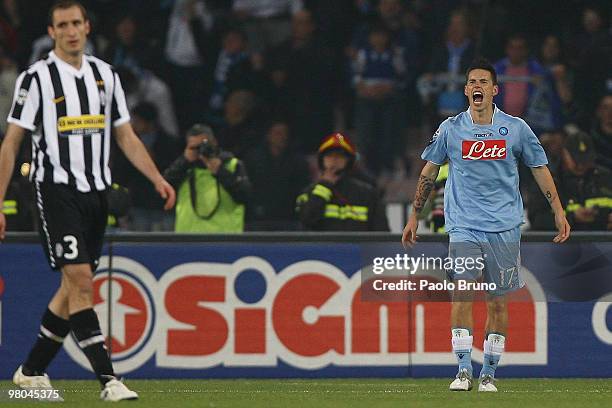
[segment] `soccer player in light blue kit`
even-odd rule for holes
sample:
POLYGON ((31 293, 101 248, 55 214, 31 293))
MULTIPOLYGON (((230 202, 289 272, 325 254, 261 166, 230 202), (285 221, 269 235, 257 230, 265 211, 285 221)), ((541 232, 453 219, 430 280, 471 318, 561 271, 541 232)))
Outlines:
MULTIPOLYGON (((446 229, 449 235, 449 257, 453 259, 481 258, 484 262, 484 270, 467 269, 462 273, 449 272, 453 280, 476 281, 482 273, 484 282, 496 284, 496 289, 487 293, 487 316, 483 367, 479 377, 479 391, 497 391, 494 381, 495 370, 505 347, 505 335, 507 328, 507 305, 505 295, 524 286, 520 273, 520 226, 523 222, 523 204, 519 189, 519 160, 529 167, 537 183, 553 209, 558 234, 552 241, 559 243, 566 241, 571 232, 553 180, 547 166, 548 162, 544 151, 535 134, 523 120, 504 113, 493 104, 493 98, 498 92, 496 72, 491 64, 482 59, 474 62, 467 71, 464 92, 469 101, 469 109, 442 122, 422 156, 426 163, 419 177, 413 211, 403 232, 402 243, 409 246, 415 245, 418 222, 417 218, 430 194, 440 168, 445 162, 449 162, 449 176, 445 186, 444 205, 446 229)), ((451 315, 451 341, 459 366, 458 374, 449 388, 454 391, 468 391, 472 389, 472 367, 471 360, 473 319, 472 314, 473 291, 454 291, 451 315)))

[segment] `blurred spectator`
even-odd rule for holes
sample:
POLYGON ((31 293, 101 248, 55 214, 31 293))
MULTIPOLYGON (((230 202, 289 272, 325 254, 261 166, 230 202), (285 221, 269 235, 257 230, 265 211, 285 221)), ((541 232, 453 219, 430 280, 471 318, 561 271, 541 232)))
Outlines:
POLYGON ((318 143, 318 135, 327 133, 333 128, 333 105, 337 87, 334 59, 330 49, 319 42, 315 35, 316 26, 310 11, 302 10, 293 16, 291 38, 270 51, 268 55, 268 68, 272 82, 273 90, 273 111, 280 116, 287 117, 297 145, 302 152, 310 152, 315 150, 318 143))
POLYGON ((291 16, 302 10, 303 6, 302 0, 261 0, 257 1, 249 0, 233 0, 233 10, 235 18, 239 21, 246 32, 249 40, 250 47, 252 52, 261 52, 266 49, 278 45, 284 41, 289 37, 291 29, 291 16))
POLYGON ((612 34, 607 29, 603 13, 595 7, 587 6, 584 10, 582 16, 582 31, 576 35, 570 43, 568 49, 571 53, 572 61, 575 67, 575 98, 581 109, 580 116, 582 126, 588 126, 599 101, 602 96, 612 91, 612 34))
POLYGON ((149 47, 142 37, 141 29, 132 15, 124 15, 117 20, 111 39, 109 47, 105 50, 105 60, 112 64, 115 68, 120 67, 128 68, 134 72, 138 72, 151 65, 153 56, 153 52, 149 47))
POLYGON ((131 109, 142 103, 146 103, 154 105, 159 119, 158 124, 165 133, 174 138, 179 138, 179 130, 173 104, 171 91, 167 84, 164 82, 152 72, 147 70, 141 70, 136 73, 130 69, 121 67, 117 69, 125 92, 128 108, 131 109))
POLYGON ((208 9, 204 0, 176 0, 170 16, 165 47, 165 58, 167 62, 168 74, 168 81, 173 93, 179 127, 181 131, 190 123, 194 123, 201 117, 202 107, 206 105, 208 99, 211 75, 214 64, 212 55, 215 44, 214 31, 214 19, 212 14, 208 9))
POLYGON ((235 90, 250 90, 259 95, 265 94, 266 83, 263 74, 263 62, 261 56, 250 56, 246 50, 247 44, 247 39, 245 35, 241 30, 235 28, 231 28, 224 33, 222 41, 222 48, 217 59, 214 74, 212 93, 209 102, 210 115, 217 116, 222 114, 225 100, 228 94, 235 90))
POLYGON ((369 44, 369 35, 372 28, 376 26, 381 26, 386 28, 390 35, 391 42, 396 46, 402 49, 406 57, 406 63, 413 65, 418 64, 420 58, 419 43, 419 35, 414 26, 409 24, 410 19, 409 14, 401 0, 380 0, 376 8, 376 14, 372 20, 356 28, 352 45, 356 49, 363 48, 369 44))
POLYGON ((288 124, 282 121, 274 121, 268 129, 265 140, 265 144, 249 152, 245 159, 248 174, 253 186, 253 196, 247 207, 247 229, 252 230, 292 230, 297 229, 295 210, 295 199, 310 181, 307 162, 303 156, 293 151, 291 146, 288 124))
POLYGON ((383 26, 373 27, 370 33, 368 46, 358 50, 353 71, 353 82, 356 90, 355 127, 360 145, 365 153, 368 168, 377 175, 383 170, 390 171, 393 167, 395 155, 402 152, 401 145, 401 135, 404 128, 405 106, 403 93, 405 66, 402 51, 391 44, 389 32, 383 26))
POLYGON ((245 207, 251 188, 243 163, 230 153, 219 149, 216 139, 211 128, 202 124, 195 124, 187 131, 187 144, 184 152, 164 173, 165 178, 177 189, 176 218, 175 231, 197 233, 238 233, 244 230, 245 207))
POLYGON ((464 110, 467 104, 463 89, 465 82, 464 72, 475 56, 474 46, 470 36, 468 20, 466 14, 460 10, 452 12, 446 32, 446 42, 441 46, 437 46, 433 49, 428 71, 421 80, 423 87, 420 91, 427 99, 433 91, 437 94, 436 109, 437 116, 434 121, 454 115, 464 110))
MULTIPOLYGON (((113 167, 116 182, 128 189, 131 203, 131 210, 128 229, 135 231, 173 231, 173 220, 172 215, 162 210, 163 201, 148 180, 121 154, 116 154, 113 167)), ((179 153, 175 140, 164 132, 158 125, 158 118, 155 106, 148 103, 141 103, 131 110, 131 123, 134 130, 141 140, 158 168, 163 170, 168 167, 179 153)))
POLYGON ((405 101, 408 106, 408 120, 413 123, 418 122, 417 116, 420 111, 419 100, 416 90, 416 79, 423 62, 423 56, 421 50, 421 39, 418 30, 419 23, 416 14, 405 7, 405 3, 400 0, 380 0, 376 8, 377 13, 371 21, 358 27, 354 35, 351 53, 356 56, 357 49, 362 49, 369 46, 369 36, 372 28, 378 26, 386 28, 390 36, 390 43, 402 53, 404 67, 403 71, 404 92, 406 96, 405 101))
POLYGON ((0 43, 0 136, 5 133, 7 124, 5 119, 7 118, 12 107, 13 93, 15 84, 18 74, 16 64, 9 56, 5 54, 4 49, 0 43))
POLYGON ((417 51, 417 33, 412 27, 408 27, 405 23, 406 10, 404 8, 404 3, 400 0, 380 0, 377 6, 375 16, 367 22, 359 26, 355 31, 353 38, 352 45, 355 49, 362 48, 368 45, 371 28, 375 26, 382 26, 386 28, 390 34, 392 42, 397 46, 405 49, 406 53, 413 56, 413 61, 418 59, 418 55, 414 55, 417 51))
POLYGON ((486 5, 486 15, 482 15, 478 22, 479 30, 477 37, 478 45, 477 43, 478 54, 485 57, 491 61, 495 61, 504 57, 504 51, 506 39, 511 32, 520 31, 516 24, 519 19, 515 17, 514 13, 524 16, 524 9, 517 7, 509 8, 501 2, 488 2, 486 5))
POLYGON ((335 50, 334 54, 341 56, 345 47, 348 45, 351 39, 353 29, 359 20, 359 11, 355 0, 336 0, 332 1, 326 0, 304 0, 304 7, 312 13, 317 23, 322 42, 326 44, 335 50))
POLYGON ((2 46, 9 55, 14 55, 18 52, 19 40, 19 36, 18 34, 22 21, 21 15, 17 0, 4 0, 0 6, 0 46, 2 46))
POLYGON ((581 31, 575 35, 568 49, 574 59, 574 64, 581 66, 588 62, 589 54, 596 49, 602 47, 609 41, 610 35, 607 31, 604 17, 601 10, 593 6, 587 6, 583 9, 581 22, 582 24, 581 31))
POLYGON ((596 115, 596 119, 591 134, 594 143, 596 154, 596 162, 598 165, 606 167, 608 170, 612 171, 612 94, 609 94, 602 97, 597 108, 596 115))
POLYGON ((544 131, 559 128, 562 124, 562 119, 560 101, 551 74, 534 59, 529 58, 529 51, 526 38, 519 34, 515 34, 508 39, 506 47, 506 57, 495 64, 495 68, 500 79, 498 95, 493 98, 498 107, 508 114, 523 118, 534 130, 537 134, 544 131))
POLYGON ((573 230, 608 230, 609 218, 612 213, 612 172, 608 169, 595 164, 596 151, 592 139, 585 132, 578 132, 569 136, 566 144, 572 160, 562 180, 562 190, 567 201, 566 212, 573 230))
POLYGON ((298 196, 296 202, 299 218, 304 228, 308 230, 323 231, 388 231, 389 228, 384 206, 380 199, 380 194, 376 188, 359 180, 351 174, 357 153, 353 144, 347 137, 339 133, 335 133, 324 139, 318 150, 318 160, 320 175, 319 180, 306 188, 302 194, 298 196))
POLYGON ((261 125, 264 120, 256 109, 257 107, 257 98, 252 92, 244 90, 238 90, 231 93, 228 97, 225 103, 224 116, 224 122, 219 126, 218 139, 220 147, 234 154, 239 158, 244 158, 247 152, 260 144, 262 137, 262 132, 261 125))
POLYGON ((96 43, 99 49, 104 51, 104 55, 108 55, 109 47, 113 47, 117 42, 131 42, 129 37, 133 35, 133 41, 144 48, 138 49, 132 46, 128 46, 130 52, 136 55, 136 60, 145 68, 153 71, 159 76, 164 76, 166 67, 162 64, 166 37, 168 30, 169 18, 176 0, 88 0, 85 4, 94 24, 94 31, 101 31, 106 38, 100 37, 96 43), (131 23, 125 24, 117 31, 117 24, 126 20, 132 20, 134 30, 130 27, 131 23))
POLYGON ((540 51, 540 57, 539 61, 542 66, 550 71, 555 83, 555 88, 562 104, 565 117, 570 117, 574 115, 573 98, 573 75, 562 55, 562 47, 559 37, 553 34, 549 34, 543 39, 540 51))

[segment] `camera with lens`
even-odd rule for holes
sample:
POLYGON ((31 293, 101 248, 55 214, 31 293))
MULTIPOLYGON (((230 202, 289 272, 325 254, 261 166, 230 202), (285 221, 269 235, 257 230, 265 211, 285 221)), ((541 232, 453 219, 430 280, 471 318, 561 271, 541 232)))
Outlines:
POLYGON ((213 158, 218 156, 219 154, 219 150, 218 146, 217 146, 209 140, 208 139, 204 139, 200 145, 198 147, 198 154, 204 157, 209 158, 213 158))

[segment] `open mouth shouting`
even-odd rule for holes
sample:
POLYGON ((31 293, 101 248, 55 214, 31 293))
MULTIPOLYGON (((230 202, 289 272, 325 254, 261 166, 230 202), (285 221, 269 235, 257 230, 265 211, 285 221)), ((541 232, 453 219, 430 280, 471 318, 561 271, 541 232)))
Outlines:
POLYGON ((473 101, 475 105, 479 105, 482 104, 484 97, 484 95, 482 91, 477 91, 479 90, 475 91, 474 91, 472 95, 473 101))

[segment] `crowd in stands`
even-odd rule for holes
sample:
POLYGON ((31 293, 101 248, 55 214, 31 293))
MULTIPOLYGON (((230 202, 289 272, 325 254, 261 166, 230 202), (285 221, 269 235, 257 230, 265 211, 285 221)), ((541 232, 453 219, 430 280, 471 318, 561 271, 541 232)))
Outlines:
MULTIPOLYGON (((295 211, 296 197, 318 177, 317 149, 325 136, 338 131, 350 136, 358 148, 356 167, 375 184, 386 201, 410 201, 410 178, 421 169, 420 152, 441 120, 467 109, 464 93, 465 70, 474 57, 482 55, 494 62, 500 81, 500 92, 494 101, 501 110, 526 120, 539 137, 549 156, 550 167, 575 230, 612 230, 612 54, 611 6, 608 1, 570 2, 561 7, 554 1, 416 0, 84 0, 93 28, 86 51, 112 64, 122 79, 134 127, 163 173, 183 153, 194 123, 209 125, 219 148, 237 158, 249 178, 250 192, 244 203, 245 230, 301 228, 295 211)), ((54 47, 46 32, 47 11, 54 0, 4 0, 0 2, 0 116, 6 117, 11 107, 15 81, 19 72, 54 47)), ((173 215, 162 212, 154 191, 117 151, 113 164, 115 181, 129 190, 132 210, 116 224, 119 229, 146 231, 174 230, 173 215)), ((522 178, 531 229, 554 229, 553 220, 545 199, 527 176, 522 178)), ((27 188, 17 170, 13 189, 27 188)), ((32 229, 26 220, 14 229, 32 229)), ((29 160, 27 147, 19 163, 29 160)), ((0 135, 6 130, 6 121, 1 120, 0 135)))

